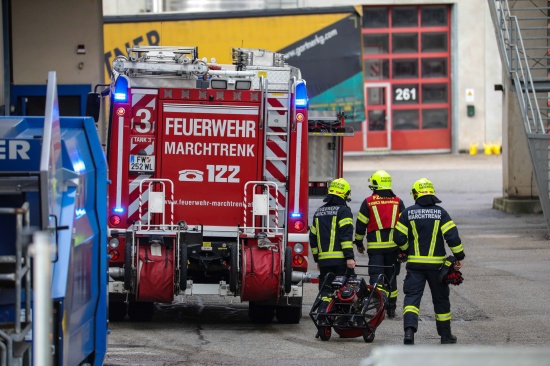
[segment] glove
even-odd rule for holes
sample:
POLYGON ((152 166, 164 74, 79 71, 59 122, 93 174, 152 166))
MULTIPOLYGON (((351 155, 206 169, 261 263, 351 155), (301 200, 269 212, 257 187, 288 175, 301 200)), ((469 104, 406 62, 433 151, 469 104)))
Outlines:
POLYGON ((397 261, 401 263, 403 263, 407 262, 408 258, 408 254, 404 252, 400 252, 397 257, 397 261))
POLYGON ((354 242, 357 247, 358 252, 361 254, 363 254, 365 252, 365 248, 363 244, 362 240, 355 240, 354 242))

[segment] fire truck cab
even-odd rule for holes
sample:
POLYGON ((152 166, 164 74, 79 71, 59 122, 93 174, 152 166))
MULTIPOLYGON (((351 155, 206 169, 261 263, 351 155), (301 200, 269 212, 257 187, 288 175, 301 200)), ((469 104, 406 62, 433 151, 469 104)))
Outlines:
MULTIPOLYGON (((275 316, 280 323, 298 323, 302 314, 303 283, 307 280, 308 256, 308 205, 311 188, 309 181, 307 89, 299 69, 285 64, 283 55, 259 49, 233 48, 232 53, 233 64, 218 64, 215 60, 199 59, 197 47, 176 47, 136 46, 128 49, 128 57, 120 56, 114 60, 112 81, 104 92, 89 95, 89 106, 97 106, 102 94, 108 97, 109 110, 105 138, 109 170, 108 215, 110 320, 121 320, 127 315, 134 320, 148 320, 152 318, 155 303, 172 303, 183 296, 204 295, 234 296, 249 303, 249 318, 256 323, 271 322, 275 316)), ((97 109, 87 113, 98 115, 97 109)))

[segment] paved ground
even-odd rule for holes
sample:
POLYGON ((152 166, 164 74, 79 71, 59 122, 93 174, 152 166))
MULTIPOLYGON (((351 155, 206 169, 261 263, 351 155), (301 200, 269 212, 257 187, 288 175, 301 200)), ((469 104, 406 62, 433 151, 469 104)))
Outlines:
MULTIPOLYGON (((473 350, 474 346, 498 347, 490 349, 496 354, 505 349, 516 349, 533 354, 550 346, 550 242, 547 238, 547 229, 542 215, 512 215, 491 209, 493 199, 502 195, 502 160, 501 156, 469 155, 425 155, 421 156, 393 156, 345 158, 345 175, 352 187, 352 212, 357 213, 361 201, 369 192, 367 179, 376 169, 385 169, 393 175, 395 192, 409 205, 413 203, 409 192, 413 182, 422 177, 432 180, 438 196, 458 226, 466 253, 463 271, 464 283, 451 289, 453 332, 459 337, 459 345, 452 347, 459 352, 461 345, 473 350)), ((342 339, 334 335, 327 343, 313 337, 315 330, 308 314, 317 290, 315 284, 306 284, 302 322, 298 325, 283 325, 275 323, 263 326, 251 324, 247 318, 247 305, 234 301, 196 297, 181 305, 162 307, 152 322, 147 324, 126 322, 112 324, 106 365, 316 365, 358 365, 375 350, 387 347, 393 350, 401 350, 403 333, 401 313, 393 320, 386 319, 378 328, 374 344, 365 344, 362 338, 342 339)), ((436 331, 430 294, 427 289, 420 308, 420 322, 414 350, 430 346, 442 351, 436 331)), ((321 204, 321 200, 312 200, 310 213, 321 204)), ((368 264, 367 256, 357 256, 360 264, 368 264)), ((424 366, 432 365, 434 356, 426 358, 424 366)), ((498 365, 521 365, 526 363, 509 362, 498 365)), ((400 292, 405 273, 398 280, 400 292)), ((438 355, 438 365, 445 364, 438 355)), ((402 293, 397 304, 402 305, 402 293)))

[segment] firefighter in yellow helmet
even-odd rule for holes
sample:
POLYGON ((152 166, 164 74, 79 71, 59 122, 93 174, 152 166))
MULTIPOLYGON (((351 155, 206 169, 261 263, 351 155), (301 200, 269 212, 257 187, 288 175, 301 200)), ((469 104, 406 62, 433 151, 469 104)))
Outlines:
POLYGON ((314 214, 309 236, 310 247, 314 259, 320 272, 319 283, 319 293, 323 301, 319 304, 313 304, 319 307, 318 311, 324 311, 330 300, 327 295, 332 292, 330 285, 323 287, 327 274, 332 273, 337 276, 344 275, 354 275, 355 262, 353 246, 353 215, 346 202, 350 200, 351 189, 348 182, 341 177, 332 181, 329 187, 328 194, 324 200, 325 204, 318 208, 314 214))
POLYGON ((373 193, 362 202, 357 217, 355 228, 355 243, 359 252, 364 254, 365 248, 363 242, 366 238, 367 252, 369 259, 369 272, 370 284, 374 285, 382 273, 389 282, 389 289, 384 282, 379 283, 379 289, 388 297, 387 312, 388 318, 394 318, 398 293, 396 278, 400 271, 400 264, 399 260, 401 251, 393 241, 394 228, 400 214, 405 208, 403 201, 392 192, 392 179, 390 174, 383 170, 377 170, 369 179, 369 187, 373 193))
POLYGON ((414 183, 411 192, 416 203, 405 209, 398 221, 394 235, 394 241, 400 248, 408 253, 407 274, 404 281, 403 290, 405 294, 404 303, 404 344, 414 344, 414 334, 418 327, 419 308, 426 282, 428 283, 432 296, 437 330, 443 344, 453 344, 457 342, 457 338, 451 333, 451 313, 449 297, 449 284, 441 281, 439 273, 447 257, 445 243, 450 249, 456 259, 454 266, 457 270, 461 268, 465 255, 457 227, 445 209, 438 205, 441 201, 435 196, 434 186, 430 180, 423 178, 414 183))

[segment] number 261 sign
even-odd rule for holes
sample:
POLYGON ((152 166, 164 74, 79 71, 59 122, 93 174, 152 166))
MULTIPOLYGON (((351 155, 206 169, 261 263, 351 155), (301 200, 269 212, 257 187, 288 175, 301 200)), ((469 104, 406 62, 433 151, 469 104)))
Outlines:
POLYGON ((396 87, 398 88, 394 88, 394 102, 398 103, 401 102, 401 103, 414 102, 417 100, 417 88, 415 87, 396 87))

